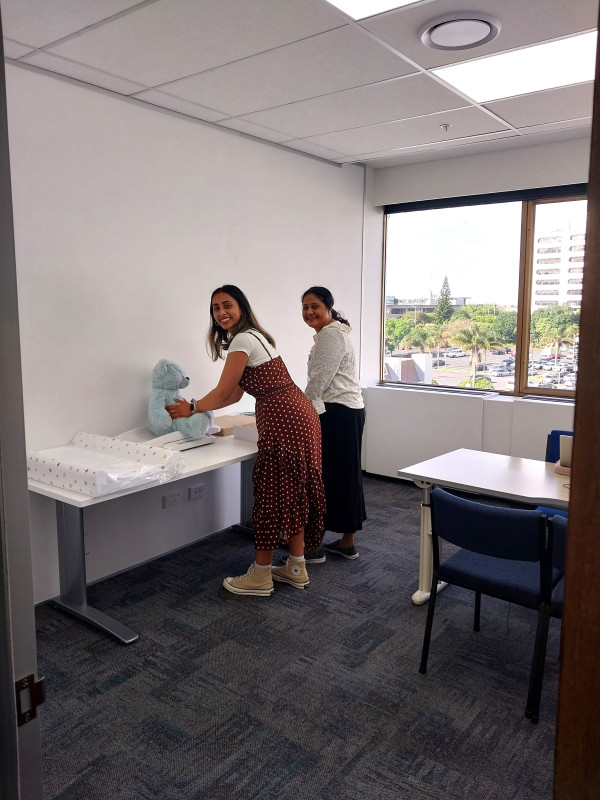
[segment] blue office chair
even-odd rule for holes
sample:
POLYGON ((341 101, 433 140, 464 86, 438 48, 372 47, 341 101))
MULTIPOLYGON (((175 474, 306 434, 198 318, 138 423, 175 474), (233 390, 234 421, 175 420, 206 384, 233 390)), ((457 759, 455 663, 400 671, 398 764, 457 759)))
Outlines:
POLYGON ((549 620, 552 587, 561 577, 560 571, 553 569, 551 558, 551 533, 546 524, 546 518, 540 511, 508 508, 482 504, 455 496, 441 489, 434 489, 431 493, 433 572, 429 604, 419 672, 426 673, 438 583, 443 581, 475 592, 474 631, 480 628, 481 594, 488 595, 536 610, 538 615, 529 686, 525 715, 534 722, 538 721, 549 620), (440 540, 449 542, 461 548, 444 562, 440 560, 440 540))
POLYGON ((557 618, 562 618, 564 595, 564 575, 566 548, 566 543, 568 520, 566 517, 557 514, 549 520, 549 524, 551 525, 553 533, 553 564, 555 568, 561 572, 563 576, 555 587, 552 596, 550 611, 551 616, 557 618))
MULTIPOLYGON (((559 460, 560 454, 560 435, 573 436, 573 431, 565 430, 551 430, 547 437, 545 462, 555 463, 559 460)), ((538 510, 548 517, 559 515, 564 517, 568 517, 568 511, 563 509, 557 509, 549 507, 538 506, 538 510)))

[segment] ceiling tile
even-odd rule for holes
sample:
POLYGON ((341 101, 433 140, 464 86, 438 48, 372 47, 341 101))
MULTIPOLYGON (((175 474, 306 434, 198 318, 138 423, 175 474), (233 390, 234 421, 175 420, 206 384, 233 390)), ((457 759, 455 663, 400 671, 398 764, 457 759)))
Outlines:
POLYGON ((240 115, 402 75, 416 71, 408 63, 350 25, 310 38, 169 84, 168 92, 222 110, 233 116, 240 115))
POLYGON ((304 0, 301 4, 294 0, 261 0, 260 4, 241 0, 161 0, 103 26, 94 29, 53 48, 53 52, 108 71, 149 86, 155 86, 341 26, 345 21, 342 15, 330 6, 316 0, 304 0))
POLYGON ((428 69, 597 29, 598 0, 468 0, 425 0, 355 23, 325 0, 68 0, 2 0, 6 56, 14 64, 45 70, 49 76, 61 75, 139 100, 149 109, 166 110, 340 163, 360 161, 374 165, 426 161, 494 149, 590 137, 591 82, 497 101, 480 108, 427 73, 428 69), (498 17, 503 28, 497 40, 479 49, 460 51, 436 51, 422 45, 419 34, 427 21, 466 10, 498 17), (444 121, 452 125, 446 134, 439 128, 444 121))
POLYGON ((225 117, 222 113, 182 99, 154 89, 150 89, 145 91, 139 92, 135 95, 136 98, 146 103, 181 113, 194 118, 206 121, 212 122, 220 120, 225 117))
POLYGON ((427 69, 458 62, 589 30, 595 29, 598 23, 598 0, 576 0, 572 2, 561 0, 475 0, 467 4, 462 0, 436 0, 432 2, 417 3, 364 21, 361 26, 411 59, 427 69), (458 51, 446 51, 431 49, 421 43, 421 30, 438 17, 464 11, 486 13, 499 20, 502 26, 500 34, 494 41, 474 49, 458 51))
POLYGON ((248 120, 273 127, 300 138, 323 133, 414 117, 454 108, 464 107, 468 103, 427 75, 418 74, 398 79, 377 83, 244 116, 248 120))
POLYGON ((442 142, 487 133, 505 130, 504 126, 477 108, 466 108, 412 119, 359 128, 311 137, 307 141, 342 152, 346 155, 353 155, 403 147, 409 147, 426 143, 442 142), (446 133, 441 128, 442 123, 452 125, 446 133))
POLYGON ((426 155, 428 160, 435 158, 437 153, 443 154, 436 157, 447 158, 460 154, 476 152, 478 147, 483 151, 490 149, 493 142, 502 142, 512 139, 519 139, 521 146, 524 146, 524 137, 514 130, 504 130, 464 137, 459 139, 434 142, 397 149, 391 148, 387 150, 356 154, 355 158, 362 160, 381 159, 382 157, 401 154, 402 161, 410 161, 412 155, 414 161, 422 161, 426 155))
POLYGON ((533 126, 556 121, 582 118, 591 116, 593 101, 593 82, 573 86, 563 87, 542 92, 515 97, 485 104, 485 107, 515 127, 533 126))
POLYGON ((88 84, 104 88, 122 94, 129 95, 139 91, 143 87, 138 84, 110 74, 106 72, 73 62, 42 51, 37 51, 21 59, 22 63, 28 63, 57 74, 71 77, 88 84))
POLYGON ((95 0, 91 3, 77 0, 7 0, 2 0, 2 28, 5 36, 36 47, 42 47, 139 4, 141 0, 95 0))

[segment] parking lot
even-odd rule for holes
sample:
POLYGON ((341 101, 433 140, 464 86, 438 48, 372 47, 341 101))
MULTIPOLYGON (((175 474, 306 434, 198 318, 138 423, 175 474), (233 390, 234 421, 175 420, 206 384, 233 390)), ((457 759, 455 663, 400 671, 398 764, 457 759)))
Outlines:
MULTIPOLYGON (((529 376, 529 385, 544 388, 554 388, 566 391, 574 391, 576 384, 576 366, 570 354, 561 354, 556 368, 554 359, 542 355, 543 349, 531 349, 528 372, 529 376)), ((432 352, 432 379, 440 385, 458 386, 471 378, 470 352, 462 353, 454 348, 432 352)), ((478 365, 477 373, 478 377, 487 377, 491 382, 494 389, 502 391, 512 391, 514 387, 514 357, 510 353, 487 351, 485 362, 478 365)), ((393 355, 407 356, 412 354, 406 351, 399 351, 393 355)))

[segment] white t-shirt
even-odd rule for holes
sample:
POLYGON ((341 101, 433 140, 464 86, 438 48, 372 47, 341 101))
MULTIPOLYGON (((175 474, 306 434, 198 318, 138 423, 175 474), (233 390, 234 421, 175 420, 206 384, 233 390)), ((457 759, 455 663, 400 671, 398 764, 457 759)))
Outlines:
POLYGON ((237 352, 245 352, 248 356, 248 362, 247 366, 252 367, 258 366, 278 356, 278 352, 268 343, 263 335, 254 329, 239 333, 234 336, 226 353, 237 352))

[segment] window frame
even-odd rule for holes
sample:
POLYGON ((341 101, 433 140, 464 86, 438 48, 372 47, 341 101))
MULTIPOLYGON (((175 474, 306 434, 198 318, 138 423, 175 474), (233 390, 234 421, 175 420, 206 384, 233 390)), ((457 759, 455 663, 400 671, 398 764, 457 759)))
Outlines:
MULTIPOLYGON (((388 217, 393 214, 424 210, 443 209, 480 205, 489 205, 507 202, 522 202, 520 255, 517 306, 516 350, 518 357, 515 364, 514 385, 512 390, 491 389, 487 391, 509 396, 530 396, 563 399, 572 399, 575 395, 575 390, 540 388, 528 385, 528 372, 531 310, 534 273, 534 241, 535 211, 537 204, 588 199, 588 183, 581 183, 533 189, 427 200, 384 205, 383 234, 380 345, 380 385, 449 392, 472 393, 479 390, 445 386, 431 386, 383 380, 385 353, 385 307, 387 267, 386 260, 388 217)), ((548 280, 553 280, 548 272, 548 280)))

